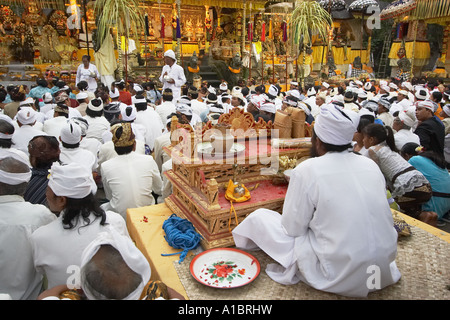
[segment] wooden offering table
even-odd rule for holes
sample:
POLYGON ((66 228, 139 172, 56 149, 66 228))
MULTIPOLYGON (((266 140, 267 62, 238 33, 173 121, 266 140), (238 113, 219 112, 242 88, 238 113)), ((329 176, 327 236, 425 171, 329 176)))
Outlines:
POLYGON ((172 169, 164 173, 173 186, 173 192, 165 201, 168 207, 179 216, 192 222, 197 231, 203 238, 201 244, 204 249, 233 246, 234 242, 231 232, 245 217, 258 208, 262 207, 281 212, 288 184, 283 175, 283 170, 287 168, 282 165, 287 160, 296 164, 298 159, 303 159, 309 156, 310 144, 310 138, 297 139, 295 144, 287 146, 276 139, 265 133, 261 130, 251 137, 231 139, 232 146, 230 150, 224 153, 215 153, 210 141, 204 139, 206 135, 199 135, 201 139, 194 138, 194 132, 179 135, 175 138, 172 130, 172 144, 164 149, 172 157, 172 169), (232 202, 224 196, 231 181, 235 186, 244 186, 251 195, 243 202, 232 202))

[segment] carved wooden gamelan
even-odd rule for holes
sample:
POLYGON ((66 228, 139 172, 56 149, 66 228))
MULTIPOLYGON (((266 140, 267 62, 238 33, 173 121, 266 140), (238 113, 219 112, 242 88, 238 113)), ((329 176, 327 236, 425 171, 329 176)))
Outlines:
POLYGON ((309 156, 310 138, 293 139, 289 145, 280 142, 271 122, 265 123, 262 119, 258 122, 253 121, 252 115, 238 108, 234 108, 231 112, 220 117, 218 124, 214 126, 209 122, 202 127, 193 130, 190 126, 179 124, 175 116, 172 121, 171 136, 172 144, 164 150, 171 155, 173 168, 164 173, 172 185, 173 192, 165 201, 171 210, 179 216, 190 220, 203 238, 201 244, 204 249, 233 246, 232 229, 248 215, 255 210, 262 207, 281 212, 288 183, 275 183, 274 177, 280 176, 279 157, 298 159, 309 156), (230 181, 250 192, 250 198, 242 202, 235 202, 224 196, 230 181), (277 144, 272 143, 276 140, 277 144))

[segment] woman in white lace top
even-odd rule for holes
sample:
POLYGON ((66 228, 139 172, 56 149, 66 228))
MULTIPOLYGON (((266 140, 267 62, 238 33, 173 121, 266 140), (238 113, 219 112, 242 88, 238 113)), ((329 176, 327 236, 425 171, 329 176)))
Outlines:
POLYGON ((431 198, 431 187, 429 182, 422 173, 417 170, 406 161, 399 153, 395 146, 394 134, 391 127, 378 124, 369 124, 363 130, 363 140, 365 148, 368 149, 368 156, 377 163, 385 177, 388 188, 402 211, 407 214, 417 219, 428 222, 430 213, 421 211, 421 206, 431 198))

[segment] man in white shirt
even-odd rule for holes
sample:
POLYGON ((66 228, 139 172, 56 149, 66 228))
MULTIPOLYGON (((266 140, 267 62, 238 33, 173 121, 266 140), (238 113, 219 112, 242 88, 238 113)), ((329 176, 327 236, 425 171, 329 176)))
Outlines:
POLYGON ((172 116, 178 116, 176 115, 178 114, 174 113, 170 115, 169 115, 167 120, 166 123, 166 132, 164 133, 159 137, 155 139, 154 158, 159 170, 160 170, 161 173, 162 164, 166 162, 166 161, 170 159, 170 156, 165 152, 163 148, 169 146, 171 143, 171 121, 172 116))
POLYGON ((54 109, 54 114, 53 118, 50 118, 44 122, 43 129, 43 130, 46 134, 51 135, 59 139, 61 129, 67 122, 69 118, 69 108, 68 106, 61 103, 58 103, 56 107, 54 109))
POLYGON ((162 70, 161 76, 160 76, 159 80, 163 85, 162 90, 168 88, 172 89, 173 95, 173 101, 177 101, 181 94, 181 87, 186 83, 186 78, 184 73, 184 69, 175 62, 177 62, 175 54, 173 50, 167 50, 164 54, 164 60, 165 64, 162 70))
POLYGON ((36 272, 34 265, 31 244, 29 238, 35 230, 55 220, 56 216, 49 211, 45 206, 38 204, 32 204, 24 200, 23 196, 31 175, 30 167, 16 155, 1 155, 0 160, 0 251, 0 257, 0 292, 9 294, 13 300, 35 300, 38 296, 42 287, 42 276, 36 272))
POLYGON ((53 110, 56 105, 57 104, 53 103, 53 97, 51 93, 50 92, 46 92, 43 97, 43 101, 44 103, 40 108, 39 112, 40 112, 44 115, 45 121, 47 118, 46 114, 50 111, 53 110))
POLYGON ((112 131, 113 135, 112 139, 118 156, 111 159, 103 163, 101 167, 101 174, 105 195, 109 201, 101 206, 105 210, 110 210, 119 213, 126 219, 127 209, 151 205, 155 204, 155 199, 152 194, 161 195, 162 185, 161 176, 155 161, 152 156, 138 154, 135 152, 136 144, 133 132, 130 123, 119 123, 112 126, 112 131))
POLYGON ((192 86, 188 89, 187 97, 188 96, 189 97, 191 104, 192 111, 199 116, 200 116, 205 112, 206 112, 208 108, 206 103, 204 102, 202 98, 199 98, 198 89, 192 86))
POLYGON ((145 127, 146 131, 145 138, 145 142, 152 152, 154 150, 155 140, 163 134, 164 126, 163 122, 158 114, 153 108, 148 105, 146 98, 142 95, 138 94, 132 98, 133 103, 136 109, 136 118, 134 122, 141 125, 145 127))
POLYGON ((95 98, 90 101, 87 106, 86 110, 86 114, 83 118, 87 120, 89 127, 86 133, 86 138, 92 138, 96 139, 100 142, 103 142, 103 136, 104 132, 109 130, 110 124, 108 120, 104 117, 103 112, 103 101, 99 98, 95 98))
POLYGON ((159 115, 162 122, 163 123, 165 123, 167 116, 174 112, 175 112, 176 108, 175 104, 175 100, 173 100, 173 93, 171 89, 168 88, 162 91, 162 102, 161 104, 156 106, 155 110, 159 115))
POLYGON ((80 149, 81 135, 81 128, 78 124, 73 121, 68 121, 62 128, 60 134, 61 148, 61 152, 59 157, 62 164, 76 163, 82 166, 92 173, 96 172, 98 166, 97 161, 97 157, 93 155, 91 151, 81 148, 80 149))
POLYGON ((29 107, 22 107, 18 112, 16 116, 16 120, 19 128, 15 130, 12 136, 12 142, 14 147, 28 155, 28 144, 30 140, 34 137, 38 135, 43 135, 44 133, 43 131, 36 129, 33 125, 35 124, 36 120, 37 111, 29 107))
POLYGON ((380 289, 397 282, 400 278, 400 273, 395 264, 398 234, 394 228, 392 214, 386 196, 385 179, 375 162, 363 156, 352 153, 349 148, 358 123, 358 115, 331 104, 322 107, 315 124, 312 139, 311 158, 299 164, 292 172, 284 203, 282 215, 274 211, 266 209, 259 209, 249 215, 232 231, 236 246, 249 250, 261 248, 278 263, 267 265, 266 272, 273 280, 283 284, 294 284, 301 281, 319 290, 352 297, 366 297, 368 293, 380 289), (372 280, 374 267, 377 270, 375 285, 372 280))

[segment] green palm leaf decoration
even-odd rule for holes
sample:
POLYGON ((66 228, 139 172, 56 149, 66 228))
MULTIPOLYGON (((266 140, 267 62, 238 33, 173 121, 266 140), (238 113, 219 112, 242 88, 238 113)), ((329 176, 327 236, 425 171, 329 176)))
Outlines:
MULTIPOLYGON (((294 33, 293 42, 301 47, 303 52, 303 65, 305 64, 306 48, 308 47, 312 48, 312 35, 317 34, 327 43, 328 31, 332 25, 332 18, 329 12, 322 7, 319 2, 312 0, 298 0, 292 14, 290 25, 294 33)), ((303 82, 304 74, 302 67, 301 78, 301 83, 303 82)))
POLYGON ((319 2, 312 0, 297 0, 295 10, 292 12, 291 25, 294 31, 294 37, 293 39, 295 44, 302 44, 305 46, 312 46, 311 34, 317 34, 326 41, 328 35, 327 33, 332 24, 332 16, 321 6, 319 2))
POLYGON ((98 18, 96 23, 97 25, 97 31, 98 39, 104 39, 106 35, 110 32, 110 28, 114 27, 117 28, 118 35, 128 37, 138 35, 138 30, 142 29, 145 24, 144 19, 144 13, 139 6, 139 0, 96 0, 94 10, 95 14, 98 18))

